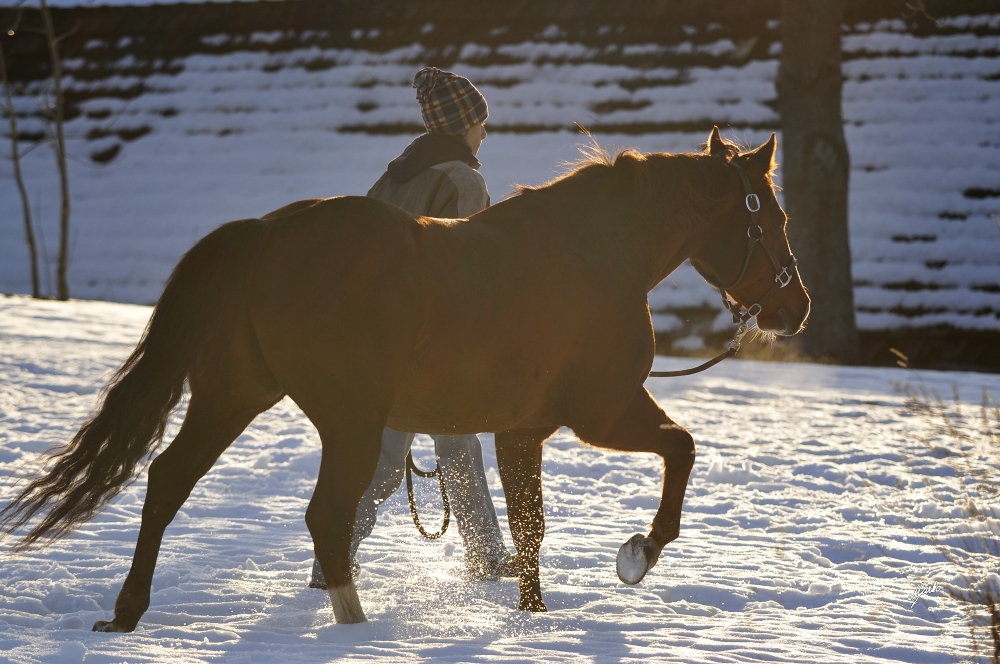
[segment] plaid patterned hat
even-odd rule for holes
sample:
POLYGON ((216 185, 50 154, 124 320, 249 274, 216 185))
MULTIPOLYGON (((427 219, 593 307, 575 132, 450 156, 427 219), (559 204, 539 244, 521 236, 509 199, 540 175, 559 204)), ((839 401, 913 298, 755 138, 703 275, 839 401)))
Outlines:
POLYGON ((412 86, 417 90, 416 97, 419 103, 424 124, 428 133, 441 133, 455 135, 461 135, 474 125, 484 123, 488 116, 488 107, 485 98, 475 86, 466 78, 432 67, 427 67, 417 72, 412 86))

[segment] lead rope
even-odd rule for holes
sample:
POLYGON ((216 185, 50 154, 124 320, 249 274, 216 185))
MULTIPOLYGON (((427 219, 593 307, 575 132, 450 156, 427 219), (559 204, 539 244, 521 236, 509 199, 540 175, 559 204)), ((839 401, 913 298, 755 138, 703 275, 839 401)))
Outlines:
POLYGON ((437 462, 434 471, 423 471, 416 466, 412 458, 412 452, 408 452, 405 463, 406 473, 406 484, 410 510, 416 527, 425 538, 433 540, 441 537, 448 529, 450 522, 450 507, 442 472, 437 462), (424 478, 438 476, 443 505, 443 523, 440 531, 436 533, 428 533, 421 525, 414 497, 411 471, 424 478))
POLYGON ((649 377, 678 377, 690 375, 704 371, 712 367, 726 359, 733 357, 739 352, 741 339, 746 335, 750 328, 748 322, 751 316, 744 314, 745 319, 741 320, 732 340, 729 342, 727 350, 710 360, 696 367, 689 369, 673 371, 652 371, 648 373, 649 377))

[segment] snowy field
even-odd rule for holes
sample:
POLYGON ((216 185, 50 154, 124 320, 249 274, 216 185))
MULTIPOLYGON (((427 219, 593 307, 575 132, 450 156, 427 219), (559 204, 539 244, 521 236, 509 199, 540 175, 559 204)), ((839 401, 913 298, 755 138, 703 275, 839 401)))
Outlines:
MULTIPOLYGON (((333 625, 327 594, 306 587, 312 555, 303 517, 317 471, 320 449, 315 430, 288 399, 257 419, 198 486, 166 535, 153 585, 152 603, 135 633, 121 636, 89 632, 93 621, 111 617, 114 600, 130 563, 146 482, 143 476, 102 514, 67 539, 27 555, 0 555, 0 662, 188 662, 469 661, 876 662, 947 662, 962 660, 972 652, 967 615, 944 590, 959 577, 947 554, 958 552, 972 524, 962 507, 968 491, 939 448, 932 454, 920 439, 928 431, 922 419, 907 415, 891 381, 922 383, 949 395, 952 384, 975 407, 983 386, 1000 395, 1000 376, 730 361, 694 378, 650 380, 648 386, 671 415, 694 433, 700 451, 689 487, 680 535, 641 584, 632 588, 617 582, 613 559, 621 542, 650 523, 659 499, 659 463, 653 456, 610 454, 582 446, 569 431, 561 431, 546 445, 543 468, 548 530, 541 557, 542 587, 551 613, 531 615, 516 611, 517 582, 475 583, 462 580, 461 541, 454 529, 436 543, 422 540, 413 527, 402 491, 384 504, 376 532, 361 547, 360 595, 370 622, 354 626, 333 625)), ((32 466, 39 451, 68 439, 92 407, 103 379, 129 353, 150 313, 149 307, 93 302, 54 303, 0 296, 0 457, 4 502, 11 494, 11 479, 32 466)), ((505 532, 505 503, 496 472, 491 436, 483 436, 488 473, 505 532)), ((995 559, 973 554, 971 561, 1000 588, 995 559)), ((434 495, 425 482, 417 498, 430 516, 434 495)), ((417 459, 427 465, 431 442, 418 437, 417 459)), ((685 361, 657 357, 657 369, 679 368, 685 361)))

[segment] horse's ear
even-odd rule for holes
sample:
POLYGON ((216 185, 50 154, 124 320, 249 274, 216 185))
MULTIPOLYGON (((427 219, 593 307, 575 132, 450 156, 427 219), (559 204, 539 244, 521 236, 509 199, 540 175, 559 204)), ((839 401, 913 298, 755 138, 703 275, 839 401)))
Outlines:
POLYGON ((729 152, 727 147, 722 140, 718 127, 714 126, 709 138, 708 143, 709 152, 710 156, 728 156, 729 152))
POLYGON ((776 168, 775 155, 777 142, 775 133, 772 133, 770 138, 766 143, 747 155, 751 162, 755 162, 762 166, 768 174, 776 168))

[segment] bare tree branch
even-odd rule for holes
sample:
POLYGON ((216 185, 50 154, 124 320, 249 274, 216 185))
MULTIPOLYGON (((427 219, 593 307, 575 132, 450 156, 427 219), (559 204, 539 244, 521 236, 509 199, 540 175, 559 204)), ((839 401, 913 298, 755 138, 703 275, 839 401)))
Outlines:
POLYGON ((21 197, 23 217, 25 226, 26 239, 29 251, 32 288, 32 296, 38 298, 40 294, 37 248, 35 240, 29 200, 20 165, 22 155, 19 151, 18 129, 11 88, 7 73, 6 62, 2 42, 0 42, 0 80, 3 86, 5 101, 4 110, 9 122, 11 145, 11 160, 13 164, 14 177, 21 197))
POLYGON ((46 138, 42 138, 32 143, 32 145, 20 152, 20 158, 22 159, 29 154, 42 145, 48 144, 49 140, 46 138))
POLYGON ((47 37, 52 67, 52 77, 54 85, 55 116, 54 121, 56 144, 54 148, 60 177, 61 206, 60 211, 60 246, 57 270, 57 297, 61 300, 68 300, 70 295, 67 275, 69 258, 69 234, 70 200, 64 130, 64 98, 62 86, 62 66, 52 19, 46 0, 39 0, 47 37))
POLYGON ((81 24, 80 20, 77 21, 72 28, 58 36, 54 38, 56 42, 60 42, 76 33, 78 31, 81 24))

